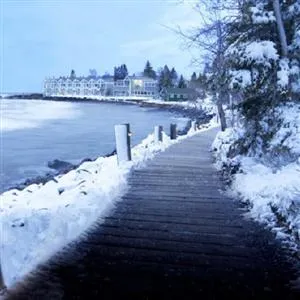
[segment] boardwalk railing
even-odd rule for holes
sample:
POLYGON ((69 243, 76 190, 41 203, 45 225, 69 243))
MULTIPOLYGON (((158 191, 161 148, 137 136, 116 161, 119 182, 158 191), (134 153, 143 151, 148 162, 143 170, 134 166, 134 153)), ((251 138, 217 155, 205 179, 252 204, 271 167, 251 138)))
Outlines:
MULTIPOLYGON (((115 125, 115 134, 116 148, 118 164, 127 161, 131 161, 131 137, 132 133, 130 131, 130 124, 126 123, 127 124, 121 124, 115 125)), ((163 130, 163 126, 159 125, 154 127, 154 137, 155 143, 163 142, 163 136, 162 134, 163 130)), ((177 124, 170 124, 170 140, 177 140, 177 124)), ((193 129, 195 132, 197 129, 197 121, 189 121, 187 124, 188 130, 193 129)))
POLYGON ((115 125, 115 131, 116 147, 118 163, 122 163, 124 161, 130 161, 131 159, 131 139, 130 124, 122 124, 120 125, 115 125))

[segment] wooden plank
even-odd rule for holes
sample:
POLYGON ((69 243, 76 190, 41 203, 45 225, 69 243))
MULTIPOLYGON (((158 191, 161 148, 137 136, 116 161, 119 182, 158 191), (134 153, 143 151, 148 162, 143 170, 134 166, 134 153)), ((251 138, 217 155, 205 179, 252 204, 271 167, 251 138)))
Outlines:
MULTIPOLYGON (((144 195, 140 195, 133 193, 129 193, 129 192, 123 196, 122 199, 136 199, 145 200, 150 199, 159 200, 159 199, 171 201, 188 201, 192 202, 203 201, 207 200, 207 201, 211 200, 212 202, 221 201, 219 202, 226 201, 235 203, 233 199, 229 199, 228 196, 220 194, 221 193, 216 193, 216 195, 206 194, 208 195, 203 195, 203 193, 198 194, 194 195, 180 194, 181 195, 176 194, 172 195, 168 194, 157 194, 153 195, 149 194, 149 193, 143 196, 144 195)), ((132 189, 128 191, 133 191, 133 189, 132 189)))
MULTIPOLYGON (((171 241, 181 242, 190 242, 196 245, 199 243, 203 245, 208 244, 231 247, 236 245, 237 240, 237 236, 228 234, 220 236, 219 234, 207 234, 203 232, 181 231, 174 231, 152 230, 145 230, 137 228, 118 227, 114 226, 110 226, 104 223, 99 231, 99 235, 107 234, 117 236, 129 237, 142 238, 147 238, 151 239, 171 241)), ((244 245, 239 245, 239 247, 244 247, 244 245)))
POLYGON ((180 225, 180 224, 185 225, 202 225, 222 226, 230 228, 243 228, 241 221, 237 219, 233 218, 229 218, 229 216, 226 218, 216 218, 212 215, 205 218, 200 215, 197 217, 193 216, 189 216, 183 219, 182 217, 169 215, 150 214, 150 213, 145 214, 137 213, 138 214, 132 213, 119 213, 117 209, 113 215, 105 218, 125 220, 130 221, 134 221, 160 223, 166 223, 180 225))
POLYGON ((163 200, 176 202, 180 201, 180 202, 184 201, 191 202, 197 202, 203 200, 211 200, 215 202, 220 201, 220 202, 229 200, 227 199, 229 198, 225 195, 219 195, 221 194, 217 193, 214 195, 209 194, 205 195, 203 193, 194 195, 190 195, 182 194, 181 195, 175 194, 171 195, 168 193, 157 194, 153 195, 154 194, 144 193, 140 194, 131 192, 133 193, 128 193, 124 196, 121 198, 126 199, 138 199, 143 201, 144 200, 163 200))
POLYGON ((244 229, 242 225, 233 225, 221 223, 213 222, 208 220, 195 222, 187 220, 186 222, 173 220, 166 220, 160 219, 160 221, 149 218, 147 220, 136 217, 128 218, 113 215, 105 218, 104 221, 105 223, 112 226, 115 225, 119 225, 123 224, 124 227, 134 228, 134 227, 142 229, 147 228, 157 230, 157 228, 161 228, 163 230, 186 231, 196 231, 208 233, 213 233, 222 235, 223 233, 230 232, 234 235, 244 229))
POLYGON ((129 180, 128 183, 129 187, 137 188, 139 187, 143 187, 149 189, 157 187, 170 187, 180 189, 184 188, 187 190, 187 194, 189 193, 189 189, 193 188, 193 190, 202 191, 200 190, 209 189, 220 189, 225 187, 220 183, 216 183, 214 186, 213 184, 199 181, 180 182, 180 178, 174 178, 174 180, 166 181, 162 181, 158 179, 157 181, 136 180, 134 181, 129 180))
POLYGON ((181 241, 179 242, 172 240, 155 239, 155 238, 150 239, 146 237, 139 237, 139 238, 127 236, 120 235, 118 236, 105 234, 101 234, 101 237, 89 238, 87 242, 92 244, 99 245, 103 244, 111 246, 122 247, 128 247, 136 249, 144 249, 158 251, 164 251, 175 252, 190 254, 211 255, 216 256, 248 258, 258 253, 258 251, 252 248, 241 247, 237 245, 233 245, 229 247, 221 244, 200 244, 202 243, 195 244, 191 242, 185 242, 181 241))
POLYGON ((145 209, 152 208, 150 209, 166 210, 164 209, 180 210, 184 209, 188 210, 199 211, 211 209, 224 210, 230 210, 234 209, 239 215, 241 212, 240 210, 244 211, 244 209, 238 207, 233 201, 219 200, 215 201, 214 199, 206 200, 208 199, 198 199, 195 201, 191 201, 188 199, 180 199, 180 198, 176 201, 172 201, 164 199, 160 199, 150 198, 141 200, 140 198, 125 198, 118 203, 118 207, 126 207, 131 208, 134 206, 138 206, 145 209))
POLYGON ((172 264, 180 266, 213 267, 217 267, 241 269, 253 269, 260 265, 258 261, 254 262, 244 257, 221 255, 217 253, 213 254, 197 253, 184 253, 175 249, 171 251, 168 249, 157 249, 150 247, 149 248, 143 247, 139 248, 107 242, 101 240, 95 243, 87 241, 81 241, 81 248, 82 256, 87 250, 87 255, 93 257, 91 262, 89 258, 90 263, 97 264, 101 264, 105 261, 109 260, 114 261, 121 259, 131 261, 138 260, 146 262, 150 262, 166 264, 172 264))
MULTIPOLYGON (((162 169, 153 169, 150 171, 149 169, 146 171, 142 169, 135 169, 131 176, 133 177, 138 176, 143 176, 148 177, 155 176, 159 175, 163 177, 170 176, 175 176, 167 170, 160 168, 162 169)), ((219 180, 220 180, 221 174, 214 170, 210 172, 206 172, 204 173, 193 171, 193 169, 190 169, 185 171, 182 175, 184 178, 184 176, 188 177, 190 176, 202 178, 215 178, 219 180)))
POLYGON ((210 218, 213 216, 216 217, 221 217, 224 215, 231 215, 232 212, 232 217, 243 219, 242 214, 246 212, 246 210, 242 208, 238 210, 234 205, 224 206, 220 206, 216 203, 217 204, 206 203, 202 204, 193 204, 195 203, 185 205, 179 202, 174 203, 166 202, 162 203, 160 207, 158 208, 159 203, 151 201, 141 203, 137 201, 127 201, 119 204, 115 209, 121 212, 128 213, 126 212, 145 213, 155 213, 164 215, 166 214, 183 217, 187 215, 198 216, 210 218))
POLYGON ((217 199, 222 199, 222 197, 219 191, 215 190, 211 190, 199 191, 197 190, 191 191, 187 194, 182 191, 182 189, 173 190, 169 188, 163 188, 154 190, 153 188, 151 189, 147 189, 144 187, 139 188, 135 187, 136 188, 131 188, 127 195, 127 197, 131 197, 131 195, 142 196, 148 196, 150 195, 154 197, 155 196, 159 197, 170 196, 182 197, 183 199, 187 196, 192 197, 192 196, 197 197, 210 197, 208 196, 214 197, 217 199))
POLYGON ((232 217, 229 217, 230 211, 229 209, 215 208, 210 208, 212 207, 200 209, 196 211, 192 209, 189 210, 181 209, 176 210, 171 207, 168 211, 167 209, 161 210, 153 207, 145 208, 138 205, 127 207, 118 207, 115 211, 115 213, 126 215, 130 215, 133 214, 142 216, 146 215, 150 216, 170 218, 171 217, 175 219, 181 219, 186 220, 187 218, 191 220, 195 219, 208 220, 224 221, 232 219, 233 216, 236 222, 243 220, 239 214, 240 213, 236 213, 232 214, 232 217))

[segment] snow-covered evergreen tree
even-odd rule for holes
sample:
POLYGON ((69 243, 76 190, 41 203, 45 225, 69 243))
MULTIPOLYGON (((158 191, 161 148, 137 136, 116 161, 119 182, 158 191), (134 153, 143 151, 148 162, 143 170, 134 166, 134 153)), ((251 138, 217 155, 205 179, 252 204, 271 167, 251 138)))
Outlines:
POLYGON ((230 46, 226 53, 226 65, 231 76, 230 85, 232 91, 240 94, 238 106, 246 133, 243 143, 244 151, 249 152, 260 152, 268 148, 268 142, 280 125, 280 117, 275 118, 274 111, 281 104, 292 100, 299 99, 300 94, 299 87, 299 36, 299 5, 298 1, 260 0, 244 0, 238 19, 230 24, 227 40, 230 46))

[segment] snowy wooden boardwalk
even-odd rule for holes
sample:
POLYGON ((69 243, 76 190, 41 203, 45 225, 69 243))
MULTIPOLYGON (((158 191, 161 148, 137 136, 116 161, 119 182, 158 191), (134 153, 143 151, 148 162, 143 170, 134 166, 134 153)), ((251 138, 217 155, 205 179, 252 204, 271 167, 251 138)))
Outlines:
POLYGON ((48 264, 40 267, 36 273, 30 276, 30 280, 19 286, 17 292, 11 294, 11 299, 179 299, 200 299, 201 295, 206 299, 224 299, 225 295, 237 296, 241 299, 253 298, 274 299, 280 298, 295 299, 286 283, 294 279, 290 263, 285 260, 283 253, 271 233, 241 216, 243 212, 238 203, 222 194, 223 184, 212 163, 212 159, 209 147, 217 130, 210 130, 173 146, 150 162, 146 168, 134 171, 129 180, 130 188, 111 214, 80 241, 72 243, 66 250, 52 258, 48 264))

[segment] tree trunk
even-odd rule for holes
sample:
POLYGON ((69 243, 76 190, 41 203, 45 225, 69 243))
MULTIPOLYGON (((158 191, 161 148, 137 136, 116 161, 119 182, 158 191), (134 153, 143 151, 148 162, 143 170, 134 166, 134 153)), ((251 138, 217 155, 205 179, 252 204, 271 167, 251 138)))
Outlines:
POLYGON ((2 275, 1 264, 0 266, 0 290, 4 288, 5 287, 4 282, 4 280, 2 275))
POLYGON ((273 0, 273 6, 274 12, 276 19, 277 28, 280 40, 282 56, 285 57, 287 57, 288 53, 288 48, 287 43, 286 34, 284 26, 282 19, 282 16, 280 7, 279 0, 273 0))
POLYGON ((221 130, 224 131, 227 127, 225 115, 224 110, 222 104, 223 103, 225 94, 221 83, 223 74, 222 74, 224 66, 224 42, 222 34, 222 29, 221 22, 219 19, 216 24, 217 38, 218 48, 216 60, 217 60, 217 80, 216 84, 218 88, 218 91, 216 96, 218 113, 220 120, 221 126, 221 130))
POLYGON ((227 127, 226 121, 225 114, 222 104, 221 100, 220 100, 218 95, 217 102, 217 106, 219 118, 220 118, 221 128, 222 132, 223 130, 224 132, 227 127))

